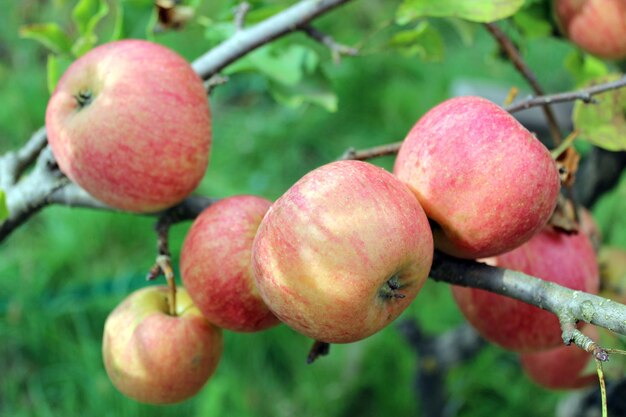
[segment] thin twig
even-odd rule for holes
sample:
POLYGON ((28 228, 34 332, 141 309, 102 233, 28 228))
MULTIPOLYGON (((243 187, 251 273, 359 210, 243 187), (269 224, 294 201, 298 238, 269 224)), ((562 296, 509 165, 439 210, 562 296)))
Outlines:
POLYGON ((244 29, 246 16, 250 10, 251 6, 248 2, 244 1, 237 6, 234 13, 234 23, 236 31, 240 31, 244 29))
MULTIPOLYGON (((539 83, 534 73, 526 63, 522 57, 519 51, 508 36, 494 23, 486 23, 485 26, 502 48, 518 71, 527 81, 536 95, 545 95, 545 92, 539 83)), ((551 108, 548 103, 544 103, 542 106, 554 144, 557 145, 561 142, 561 135, 556 118, 551 108)))
POLYGON ((626 75, 618 80, 600 84, 590 87, 573 91, 539 96, 529 98, 506 107, 505 108, 508 112, 513 113, 539 106, 543 106, 547 104, 576 101, 579 100, 588 103, 595 103, 593 96, 599 94, 612 90, 622 88, 626 86, 626 75))
POLYGON ((357 150, 354 148, 350 148, 346 150, 339 160, 363 160, 361 161, 372 159, 378 157, 396 154, 401 146, 402 142, 396 142, 390 144, 378 146, 362 150, 357 150))
POLYGON ((358 49, 337 43, 331 36, 320 31, 311 25, 308 24, 301 27, 301 30, 310 37, 320 43, 326 46, 330 49, 334 64, 339 64, 341 60, 341 55, 354 56, 358 55, 358 49))

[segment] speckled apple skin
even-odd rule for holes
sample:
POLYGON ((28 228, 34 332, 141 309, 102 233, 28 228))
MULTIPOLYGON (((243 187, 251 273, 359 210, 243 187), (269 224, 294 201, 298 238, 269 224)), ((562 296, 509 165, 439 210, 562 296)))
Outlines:
MULTIPOLYGON (((467 287, 451 286, 457 304, 465 317, 479 333, 489 341, 509 350, 518 351, 533 351, 551 348, 562 344, 560 323, 555 315, 532 305, 487 291, 467 287)), ((486 260, 489 264, 522 272, 576 290, 597 294, 599 290, 599 270, 595 251, 588 237, 583 233, 569 235, 546 228, 525 244, 508 253, 486 260)))
POLYGON ((395 319, 413 300, 422 286, 431 267, 433 252, 432 234, 424 212, 407 187, 384 169, 359 161, 341 161, 328 164, 309 172, 274 203, 262 221, 253 245, 253 266, 259 292, 272 311, 285 323, 297 331, 316 340, 332 343, 354 342, 376 333, 395 319), (397 274, 397 292, 405 298, 389 297, 388 280, 397 274))
POLYGON ((622 0, 555 0, 553 3, 554 13, 562 31, 571 41, 585 51, 602 58, 615 60, 626 58, 626 2, 622 0))
POLYGON ((454 256, 471 259, 491 256, 509 251, 527 241, 545 225, 555 207, 560 185, 558 170, 547 148, 516 120, 499 106, 483 98, 470 96, 450 99, 429 110, 411 129, 400 148, 394 167, 394 173, 411 188, 427 214, 440 227, 433 227, 436 248, 454 256))
MULTIPOLYGON (((592 354, 573 344, 568 346, 564 345, 549 350, 520 354, 521 368, 531 381, 542 387, 554 390, 566 390, 577 389, 596 384, 599 382, 595 368, 591 371, 585 372, 588 364, 592 358, 592 354)), ((584 327, 583 332, 594 341, 598 341, 599 334, 596 328, 590 324, 584 327)))
POLYGON ((112 383, 123 394, 139 402, 154 404, 168 404, 182 401, 196 394, 215 371, 223 350, 222 331, 207 321, 193 304, 184 288, 179 288, 177 294, 177 316, 168 315, 169 308, 167 300, 168 288, 164 286, 152 286, 135 291, 113 310, 105 322, 103 341, 103 356, 105 368, 112 383))
POLYGON ((100 201, 119 209, 137 212, 152 212, 171 206, 183 199, 194 190, 202 178, 207 167, 211 142, 211 122, 208 100, 202 82, 185 59, 165 47, 143 40, 123 40, 102 45, 92 50, 73 63, 61 78, 48 104, 46 118, 48 141, 62 172, 100 201), (79 93, 90 90, 94 97, 88 105, 80 107, 76 98, 79 93))
POLYGON ((242 195, 223 199, 211 205, 196 218, 185 238, 181 251, 181 276, 184 284, 195 304, 209 321, 224 329, 241 332, 251 332, 263 330, 278 324, 279 320, 275 317, 260 297, 253 277, 251 256, 253 240, 263 217, 271 205, 271 201, 260 197, 249 195, 242 195))

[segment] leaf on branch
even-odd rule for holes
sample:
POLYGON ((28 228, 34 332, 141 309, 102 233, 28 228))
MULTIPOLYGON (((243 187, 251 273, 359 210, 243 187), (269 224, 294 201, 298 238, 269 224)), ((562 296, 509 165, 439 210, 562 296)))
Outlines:
POLYGON ((512 16, 524 5, 524 0, 466 0, 462 1, 454 0, 404 0, 397 10, 396 17, 396 21, 400 24, 405 24, 417 18, 429 16, 436 17, 456 17, 476 22, 491 22, 512 16))
POLYGON ((607 76, 609 73, 606 63, 600 59, 576 50, 569 54, 565 59, 564 66, 570 72, 574 78, 577 86, 583 86, 600 77, 607 76))
POLYGON ((54 91, 58 82, 65 71, 69 66, 72 62, 72 60, 68 58, 61 56, 50 54, 47 60, 47 80, 48 90, 51 95, 54 91))
POLYGON ((0 189, 0 222, 2 222, 9 217, 9 213, 8 208, 6 201, 6 196, 4 191, 0 189))
POLYGON ((398 32, 390 39, 389 43, 391 47, 397 50, 401 53, 408 56, 420 56, 423 61, 440 61, 443 59, 444 47, 444 42, 438 30, 432 27, 427 20, 418 23, 418 25, 412 28, 398 32))
POLYGON ((108 15, 109 11, 109 7, 105 0, 80 0, 74 8, 72 12, 72 18, 78 29, 80 35, 72 46, 72 53, 77 57, 82 55, 91 49, 96 45, 98 39, 95 33, 95 29, 97 25, 102 19, 108 15))
POLYGON ((37 41, 53 52, 59 54, 69 54, 71 51, 71 40, 59 25, 55 23, 45 23, 43 24, 37 24, 25 25, 20 28, 20 37, 37 41))
MULTIPOLYGON (((626 150, 626 89, 616 89, 595 96, 597 104, 586 104, 580 101, 576 102, 573 111, 573 118, 574 128, 579 132, 580 138, 588 141, 597 146, 610 151, 617 151, 626 150)), ((616 80, 622 77, 620 74, 613 74, 596 80, 592 85, 616 80)))
POLYGON ((321 107, 329 112, 335 112, 338 107, 338 99, 329 79, 320 71, 314 74, 309 76, 301 82, 292 87, 274 83, 270 87, 270 92, 276 101, 290 107, 299 107, 305 104, 313 104, 321 107))

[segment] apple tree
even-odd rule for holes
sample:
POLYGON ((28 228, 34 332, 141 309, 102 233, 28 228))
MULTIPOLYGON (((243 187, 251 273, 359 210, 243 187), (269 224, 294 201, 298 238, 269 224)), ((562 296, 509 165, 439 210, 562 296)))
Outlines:
POLYGON ((184 413, 224 415, 529 415, 622 415, 625 388, 623 348, 626 331, 626 164, 625 107, 626 5, 620 0, 400 0, 381 4, 352 0, 249 1, 81 0, 7 4, 0 32, 0 96, 5 104, 0 116, 0 311, 1 359, 0 415, 174 415, 184 413))

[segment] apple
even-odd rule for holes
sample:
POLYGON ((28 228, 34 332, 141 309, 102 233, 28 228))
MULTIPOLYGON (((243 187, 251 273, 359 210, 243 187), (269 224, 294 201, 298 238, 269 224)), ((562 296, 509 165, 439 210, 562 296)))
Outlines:
POLYGON ((243 195, 223 199, 205 209, 195 220, 185 238, 181 251, 181 274, 183 283, 194 303, 209 321, 224 329, 242 332, 250 332, 262 330, 278 324, 279 320, 273 315, 261 298, 257 290, 253 275, 251 258, 252 244, 261 220, 271 205, 271 201, 263 198, 250 195, 243 195))
POLYGON ((262 220, 253 244, 252 260, 257 287, 263 299, 279 319, 297 331, 320 342, 335 343, 353 342, 372 335, 393 321, 414 299, 426 279, 432 263, 433 245, 431 230, 423 210, 408 188, 390 173, 379 167, 360 161, 336 161, 313 170, 300 179, 275 202, 262 220))
POLYGON ((123 40, 102 45, 88 52, 73 63, 63 75, 49 101, 46 112, 46 129, 49 143, 62 172, 97 199, 117 209, 139 212, 154 212, 171 206, 183 199, 194 190, 204 175, 208 162, 211 140, 211 122, 208 101, 202 81, 187 61, 173 51, 157 44, 141 40, 123 40))
POLYGON ((585 51, 601 58, 616 60, 626 58, 626 2, 622 0, 555 0, 553 4, 555 17, 564 35, 576 45, 585 51))
POLYGON ((176 317, 169 314, 168 294, 169 290, 166 286, 152 286, 135 291, 113 310, 105 322, 102 352, 106 371, 113 385, 123 394, 140 402, 154 404, 166 404, 179 402, 191 397, 198 392, 214 372, 221 356, 223 344, 221 330, 209 322, 193 304, 187 292, 180 287, 177 292, 176 317))
POLYGON ((403 142, 394 165, 394 173, 412 189, 433 224, 435 247, 453 256, 472 259, 492 256, 509 251, 527 241, 545 225, 555 208, 560 185, 558 170, 547 148, 506 111, 484 98, 469 96, 450 99, 436 106, 425 114, 412 128, 403 142))
MULTIPOLYGON (((507 297, 483 290, 466 287, 452 286, 452 291, 457 304, 465 317, 485 339, 506 349, 516 351, 532 351, 549 349, 562 343, 560 323, 555 315, 538 307, 507 297)), ((518 271, 576 290, 597 294, 599 289, 599 271, 595 251, 587 235, 583 233, 568 234, 546 227, 543 231, 521 246, 509 252, 485 261, 496 266, 518 271)))
MULTIPOLYGON (((588 371, 589 364, 592 359, 592 354, 573 344, 568 346, 564 345, 544 351, 520 354, 520 361, 522 369, 531 381, 542 387, 555 390, 565 390, 581 388, 599 383, 596 370, 588 371)), ((599 336, 596 327, 587 324, 582 331, 593 340, 597 341, 599 336)))

